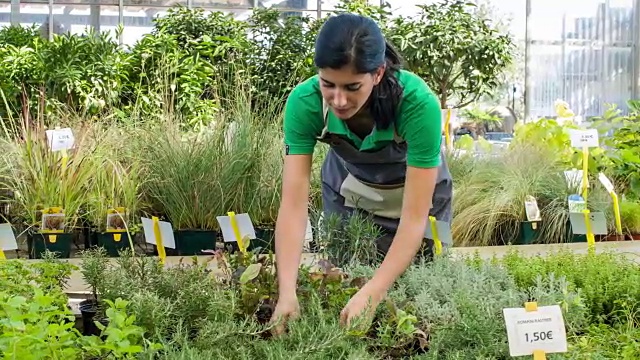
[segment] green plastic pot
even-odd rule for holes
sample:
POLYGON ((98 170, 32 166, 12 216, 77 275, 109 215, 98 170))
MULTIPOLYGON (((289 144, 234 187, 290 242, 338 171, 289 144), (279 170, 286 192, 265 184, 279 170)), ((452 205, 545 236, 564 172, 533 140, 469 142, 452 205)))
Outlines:
POLYGON ((203 250, 215 250, 218 234, 216 231, 204 230, 179 230, 174 232, 174 237, 176 246, 176 250, 172 249, 166 248, 167 255, 191 256, 194 255, 204 255, 203 250))
MULTIPOLYGON (((110 257, 118 257, 120 251, 130 248, 129 238, 126 231, 121 231, 117 232, 92 232, 92 244, 104 248, 110 257)), ((132 239, 133 238, 134 234, 131 234, 132 239)))

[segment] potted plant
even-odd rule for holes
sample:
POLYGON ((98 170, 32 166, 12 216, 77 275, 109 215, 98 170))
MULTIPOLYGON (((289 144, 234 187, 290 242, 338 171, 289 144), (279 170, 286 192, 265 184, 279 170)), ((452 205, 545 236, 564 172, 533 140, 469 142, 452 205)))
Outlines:
POLYGON ((85 201, 86 185, 91 177, 94 164, 92 143, 81 130, 75 136, 75 144, 72 150, 64 151, 52 151, 48 144, 43 125, 36 125, 32 127, 24 127, 15 131, 20 137, 14 137, 14 146, 4 149, 2 157, 11 174, 2 179, 2 187, 13 194, 10 210, 12 216, 22 221, 28 230, 27 239, 30 258, 41 258, 43 252, 47 249, 61 257, 70 257, 71 245, 77 235, 75 231, 79 212, 85 201))
MULTIPOLYGON (((101 309, 98 293, 102 286, 102 280, 104 275, 108 270, 109 261, 105 249, 101 248, 93 248, 95 249, 85 250, 81 255, 81 264, 80 268, 84 281, 90 286, 92 297, 79 303, 79 308, 82 318, 83 330, 83 334, 87 336, 96 335, 100 335, 100 331, 95 324, 96 318, 101 309)), ((99 322, 106 326, 106 320, 103 313, 99 322)))
POLYGON ((116 157, 115 161, 106 159, 101 167, 96 169, 89 185, 87 204, 87 217, 92 227, 90 234, 92 244, 105 248, 110 256, 118 256, 119 251, 125 248, 133 248, 133 237, 139 228, 134 220, 140 206, 140 186, 141 180, 140 166, 135 160, 127 163, 116 157))
POLYGON ((176 249, 166 249, 167 255, 201 255, 203 250, 215 250, 218 228, 216 216, 224 214, 222 185, 219 181, 222 158, 220 144, 209 130, 183 132, 177 123, 168 118, 161 126, 148 128, 138 136, 138 152, 146 179, 143 185, 143 189, 150 207, 156 213, 171 223, 174 231, 176 249))

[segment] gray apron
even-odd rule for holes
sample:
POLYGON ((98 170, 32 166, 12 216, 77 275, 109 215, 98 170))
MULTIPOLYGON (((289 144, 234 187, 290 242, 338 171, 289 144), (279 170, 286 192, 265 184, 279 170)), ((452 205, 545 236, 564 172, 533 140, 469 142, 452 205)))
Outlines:
MULTIPOLYGON (((334 214, 347 218, 356 210, 363 212, 381 228, 383 234, 376 242, 378 250, 383 255, 387 253, 399 225, 407 166, 406 162, 407 144, 396 132, 394 140, 382 149, 375 151, 361 151, 339 135, 328 132, 327 123, 329 107, 323 102, 324 130, 317 140, 330 146, 321 170, 323 211, 325 217, 334 214)), ((438 169, 438 174, 429 215, 450 228, 452 216, 452 179, 442 151, 441 156, 442 163, 438 169)), ((421 255, 432 256, 434 243, 431 228, 428 222, 421 255)), ((444 248, 453 244, 442 242, 444 248)))

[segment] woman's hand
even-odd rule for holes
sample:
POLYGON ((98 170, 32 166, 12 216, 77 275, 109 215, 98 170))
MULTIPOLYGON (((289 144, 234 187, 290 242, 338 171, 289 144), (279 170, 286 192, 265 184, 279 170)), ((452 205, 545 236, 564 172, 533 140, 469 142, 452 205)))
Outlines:
POLYGON ((299 303, 296 295, 281 297, 279 298, 275 309, 272 315, 271 320, 271 324, 275 325, 272 331, 275 336, 283 334, 285 331, 286 325, 288 321, 297 319, 299 317, 300 311, 299 303))
POLYGON ((340 322, 342 326, 350 327, 352 325, 352 321, 357 321, 363 327, 368 327, 370 324, 377 308, 386 295, 386 292, 375 289, 369 282, 353 296, 340 313, 340 322))

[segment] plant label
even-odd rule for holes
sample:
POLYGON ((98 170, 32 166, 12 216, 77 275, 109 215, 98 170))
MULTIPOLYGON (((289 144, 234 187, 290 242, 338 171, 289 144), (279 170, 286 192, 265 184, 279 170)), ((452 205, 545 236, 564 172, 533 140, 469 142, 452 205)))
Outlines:
POLYGON ((313 240, 313 231, 310 220, 311 219, 307 218, 307 227, 306 229, 304 241, 307 242, 309 242, 313 240))
POLYGON ((593 147, 599 147, 599 137, 597 129, 587 129, 585 130, 571 130, 570 132, 571 146, 576 148, 593 147))
POLYGON ((525 209, 527 220, 531 222, 541 221, 541 216, 539 208, 536 200, 533 196, 529 195, 527 195, 525 201, 525 209))
MULTIPOLYGON (((174 234, 173 229, 171 223, 163 221, 159 221, 160 232, 162 237, 162 243, 165 248, 176 249, 174 234)), ((145 240, 146 243, 154 245, 157 245, 156 242, 154 230, 153 220, 145 217, 141 217, 141 220, 144 232, 145 240)))
POLYGON ((72 130, 69 128, 64 128, 62 129, 46 130, 46 134, 51 151, 56 151, 69 150, 73 148, 75 140, 72 130))
POLYGON ((613 184, 607 176, 601 172, 599 174, 599 180, 608 193, 614 193, 614 186, 613 184))
MULTIPOLYGON (((608 235, 607 222, 604 213, 600 212, 590 212, 588 215, 592 234, 597 235, 608 235)), ((581 212, 569 212, 569 218, 573 234, 578 234, 583 235, 587 234, 587 226, 585 218, 585 214, 581 212)))
MULTIPOLYGON (((240 233, 240 237, 243 238, 256 239, 256 235, 255 230, 249 215, 246 212, 241 214, 235 214, 235 219, 240 233)), ((228 216, 217 216, 217 220, 221 228, 224 242, 237 242, 234 230, 231 223, 231 218, 228 216)))
POLYGON ((522 356, 533 355, 534 351, 542 351, 545 353, 560 353, 568 351, 567 339, 565 325, 561 309, 559 305, 537 307, 536 311, 528 311, 524 308, 507 308, 503 309, 509 345, 510 356, 522 356))
POLYGON ((0 224, 0 250, 4 251, 17 250, 18 248, 17 243, 11 224, 7 223, 3 223, 5 224, 0 224))
MULTIPOLYGON (((436 229, 438 237, 441 243, 445 244, 450 246, 453 245, 453 239, 450 225, 446 222, 438 220, 436 220, 436 229)), ((426 227, 424 238, 433 240, 434 238, 430 225, 428 224, 426 227)))

